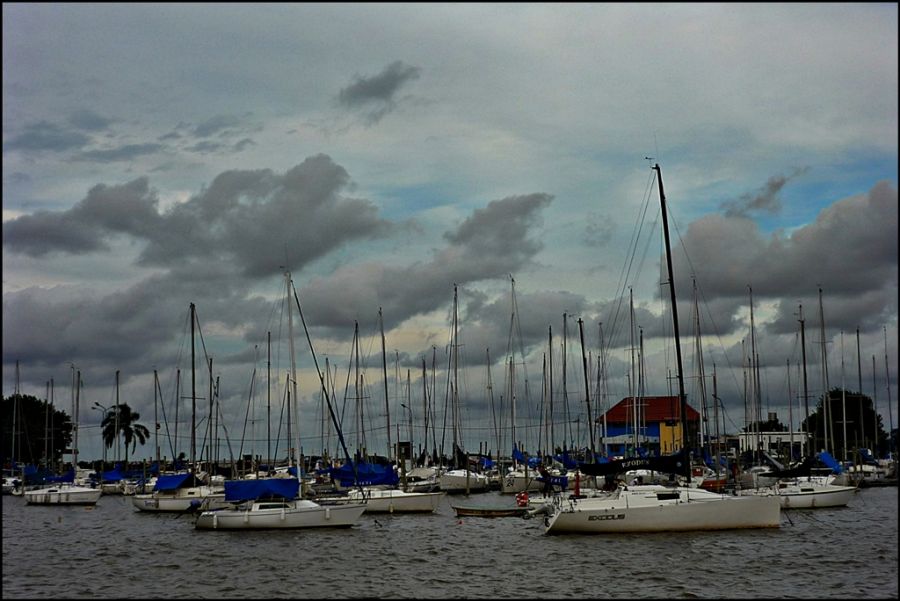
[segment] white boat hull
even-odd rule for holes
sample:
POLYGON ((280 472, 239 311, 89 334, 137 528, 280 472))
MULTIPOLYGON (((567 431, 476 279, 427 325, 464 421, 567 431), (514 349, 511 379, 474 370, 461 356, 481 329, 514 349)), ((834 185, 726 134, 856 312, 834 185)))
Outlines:
POLYGON ((140 511, 151 512, 183 512, 190 511, 197 507, 204 509, 213 509, 231 507, 225 500, 225 494, 223 489, 202 486, 180 489, 173 494, 156 492, 144 494, 136 494, 131 497, 133 506, 140 511))
POLYGON ((406 492, 396 489, 383 490, 375 489, 368 489, 363 493, 358 490, 350 491, 347 496, 350 501, 360 503, 365 499, 366 507, 366 513, 412 513, 416 512, 427 513, 436 511, 446 493, 442 492, 406 492))
POLYGON ((67 485, 63 486, 40 488, 24 491, 24 496, 26 503, 37 505, 95 505, 103 492, 99 489, 79 486, 67 485))
POLYGON ((720 495, 697 489, 669 489, 659 486, 631 487, 639 490, 620 490, 607 496, 563 502, 545 521, 545 533, 550 534, 571 532, 592 533, 659 532, 670 531, 702 531, 753 528, 780 528, 780 501, 775 495, 745 497, 720 495))
MULTIPOLYGON (((836 507, 846 506, 857 491, 857 487, 847 486, 828 485, 809 483, 802 483, 772 487, 771 492, 780 499, 782 509, 806 509, 836 507)), ((769 490, 763 489, 763 494, 769 494, 769 490)), ((750 494, 762 494, 755 491, 750 494)))
POLYGON ((285 502, 255 502, 243 509, 225 509, 201 512, 195 523, 196 529, 209 529, 213 530, 290 529, 324 527, 351 527, 356 523, 367 507, 363 504, 322 505, 306 500, 285 502))
POLYGON ((487 490, 488 486, 488 478, 482 474, 465 470, 450 470, 440 474, 439 479, 439 490, 448 493, 463 493, 467 491, 472 492, 481 492, 487 490))
POLYGON ((529 491, 542 491, 544 483, 536 478, 541 474, 535 470, 529 470, 526 477, 525 471, 515 471, 507 472, 500 480, 500 492, 505 494, 529 491))

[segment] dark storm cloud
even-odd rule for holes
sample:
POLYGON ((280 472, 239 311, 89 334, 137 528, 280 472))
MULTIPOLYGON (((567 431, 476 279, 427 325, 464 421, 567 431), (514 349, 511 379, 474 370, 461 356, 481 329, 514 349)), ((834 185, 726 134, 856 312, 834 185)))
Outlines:
POLYGON ((186 148, 186 150, 193 152, 204 153, 210 153, 215 152, 223 148, 225 146, 223 144, 216 142, 208 141, 204 140, 186 148))
POLYGON ((197 124, 193 124, 186 122, 179 122, 172 131, 158 137, 159 141, 174 141, 182 140, 190 144, 185 150, 195 152, 212 152, 227 149, 233 146, 233 150, 240 151, 253 142, 247 137, 248 133, 262 131, 262 125, 251 120, 252 113, 248 112, 241 115, 225 114, 215 115, 197 124), (244 136, 241 140, 232 144, 229 140, 239 136, 244 136), (220 141, 212 141, 213 136, 220 141))
POLYGON ((539 212, 551 202, 552 196, 540 192, 491 202, 486 208, 476 210, 455 229, 443 235, 450 245, 435 251, 429 261, 413 261, 401 267, 393 267, 372 263, 360 263, 342 267, 327 277, 312 279, 300 292, 300 297, 316 324, 335 329, 334 336, 341 337, 352 335, 352 321, 375 313, 378 307, 383 307, 385 327, 402 322, 412 316, 429 312, 450 303, 454 283, 461 285, 487 279, 503 278, 523 267, 542 247, 540 241, 532 237, 534 227, 540 224, 539 212))
POLYGON ((78 129, 89 131, 97 131, 105 129, 115 121, 102 116, 89 109, 83 109, 71 113, 68 118, 68 123, 78 129))
POLYGON ((353 109, 364 108, 368 109, 367 118, 370 123, 374 123, 378 121, 396 107, 395 95, 404 84, 419 77, 421 70, 417 67, 407 65, 398 60, 388 66, 379 74, 368 78, 356 76, 353 83, 339 91, 338 98, 338 103, 342 106, 353 109))
POLYGON ((240 117, 232 115, 216 115, 197 125, 193 128, 192 132, 195 136, 202 137, 207 137, 241 125, 242 121, 240 117))
POLYGON ((233 145, 233 151, 240 152, 251 146, 255 146, 256 144, 252 139, 248 138, 244 138, 239 141, 233 145))
POLYGON ((898 203, 897 190, 889 182, 879 182, 866 194, 844 199, 824 209, 814 222, 795 230, 788 236, 777 233, 767 239, 752 220, 736 216, 709 215, 691 223, 683 242, 690 259, 689 264, 680 250, 675 253, 677 290, 690 291, 690 274, 696 274, 707 298, 724 302, 732 298, 735 308, 749 305, 749 285, 756 301, 781 299, 783 312, 775 322, 775 329, 795 332, 797 303, 792 299, 814 299, 820 286, 827 296, 864 299, 869 309, 866 315, 846 316, 845 328, 863 322, 875 327, 885 322, 885 316, 896 309, 898 243, 897 239, 898 203))
POLYGON ((24 131, 11 139, 7 144, 7 148, 11 150, 34 151, 51 151, 60 152, 76 148, 81 148, 90 142, 90 138, 82 133, 68 129, 56 124, 42 121, 37 123, 25 126, 24 131))
POLYGON ((267 170, 225 172, 216 177, 206 190, 162 214, 157 211, 158 201, 144 177, 122 186, 97 186, 71 210, 56 213, 42 212, 9 221, 3 225, 4 245, 8 250, 38 256, 54 251, 76 254, 106 248, 105 239, 115 235, 126 235, 147 244, 138 261, 144 266, 168 268, 189 263, 225 262, 248 277, 263 277, 279 273, 284 265, 296 270, 351 240, 383 236, 392 226, 377 217, 377 209, 370 201, 343 197, 340 192, 349 184, 349 174, 324 154, 309 158, 281 176, 267 170))
POLYGON ((116 186, 97 185, 89 191, 88 195, 71 209, 63 212, 40 211, 8 221, 3 224, 3 245, 7 250, 37 257, 55 252, 77 254, 107 249, 106 239, 115 234, 126 234, 137 237, 144 237, 157 228, 160 220, 157 210, 158 198, 150 189, 146 178, 140 178, 127 184, 116 186))
POLYGON ((162 145, 153 143, 147 143, 143 144, 129 144, 110 149, 94 150, 82 152, 74 157, 75 160, 100 162, 101 163, 107 163, 119 161, 129 161, 141 156, 152 154, 160 151, 164 148, 162 145))
POLYGON ((727 217, 744 216, 751 212, 779 213, 781 209, 781 200, 778 194, 790 180, 807 172, 808 168, 796 169, 790 176, 772 176, 761 189, 754 194, 744 194, 738 199, 722 203, 721 207, 725 212, 727 217))

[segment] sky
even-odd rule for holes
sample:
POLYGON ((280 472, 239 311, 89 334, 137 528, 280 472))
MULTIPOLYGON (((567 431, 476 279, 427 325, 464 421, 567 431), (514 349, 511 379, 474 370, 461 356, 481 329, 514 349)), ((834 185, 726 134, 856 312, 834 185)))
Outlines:
POLYGON ((736 433, 755 410, 795 425, 826 388, 841 386, 874 397, 885 428, 897 424, 898 202, 898 11, 896 3, 814 4, 55 4, 3 3, 3 396, 20 389, 72 413, 73 376, 79 372, 79 459, 101 458, 100 408, 127 402, 152 433, 137 457, 154 457, 156 421, 162 456, 188 451, 192 405, 200 429, 207 427, 213 380, 220 455, 284 453, 288 421, 282 414, 291 367, 288 331, 292 330, 299 406, 291 421, 305 454, 337 446, 321 415, 323 378, 347 443, 381 453, 400 438, 449 448, 455 434, 469 451, 547 444, 551 401, 554 444, 587 444, 587 422, 626 396, 675 394, 675 346, 655 164, 660 166, 666 198, 687 402, 713 415, 712 394, 719 398, 721 428, 736 433), (192 393, 190 304, 196 306, 195 389, 192 393), (285 272, 297 291, 289 322, 285 272))

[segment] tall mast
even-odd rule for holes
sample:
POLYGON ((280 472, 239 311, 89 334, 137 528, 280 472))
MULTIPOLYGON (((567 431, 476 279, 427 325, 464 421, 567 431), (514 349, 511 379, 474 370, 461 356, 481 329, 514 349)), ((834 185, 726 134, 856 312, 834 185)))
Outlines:
POLYGON ((552 330, 552 324, 548 328, 548 368, 549 390, 548 394, 549 400, 549 429, 548 446, 551 457, 553 454, 555 442, 554 425, 553 396, 553 376, 552 347, 553 343, 552 330))
POLYGON ((632 443, 636 453, 638 446, 638 422, 637 385, 635 363, 634 319, 633 296, 633 292, 631 287, 629 287, 629 321, 630 325, 629 329, 630 335, 630 369, 628 383, 629 395, 631 403, 631 409, 633 430, 632 435, 632 443))
MULTIPOLYGON (((452 422, 452 429, 454 448, 454 459, 455 457, 455 446, 459 444, 458 419, 458 337, 458 298, 457 285, 454 284, 453 314, 452 333, 452 342, 451 347, 453 374, 453 388, 451 392, 452 422)), ((469 467, 465 466, 466 470, 469 467)))
POLYGON ((843 460, 848 462, 847 437, 846 398, 845 373, 843 334, 844 334, 842 329, 840 333, 841 349, 841 388, 842 410, 842 427, 843 449, 843 460))
POLYGON ((422 360, 423 400, 424 432, 422 448, 427 455, 428 452, 427 444, 428 440, 428 394, 427 375, 426 362, 423 354, 422 360))
POLYGON ((599 332, 599 355, 602 384, 601 395, 602 401, 599 406, 602 407, 603 415, 603 456, 608 458, 609 452, 607 439, 608 435, 608 429, 607 414, 610 408, 608 401, 608 381, 606 373, 606 364, 605 359, 606 355, 602 325, 601 321, 598 326, 599 332))
POLYGON ((865 443, 865 434, 863 410, 862 395, 862 383, 861 360, 860 345, 859 326, 856 329, 857 354, 858 374, 858 396, 857 394, 860 421, 859 426, 855 429, 858 436, 857 441, 857 448, 861 447, 868 447, 865 443))
POLYGON ((815 431, 813 434, 812 452, 810 451, 809 428, 808 388, 806 358, 805 335, 805 323, 802 313, 802 303, 799 306, 799 318, 801 338, 801 349, 803 373, 803 389, 804 411, 805 420, 804 420, 806 436, 805 444, 806 446, 806 455, 812 455, 817 447, 815 443, 815 431))
POLYGON ((195 462, 196 458, 196 386, 195 353, 195 306, 193 302, 190 304, 191 320, 191 375, 192 397, 191 434, 191 445, 190 449, 191 455, 191 473, 196 474, 196 466, 195 462))
POLYGON ((887 404, 889 415, 889 425, 890 429, 889 442, 889 451, 895 464, 897 460, 893 453, 895 445, 895 438, 893 434, 894 428, 893 422, 892 407, 890 383, 889 367, 887 349, 886 326, 883 325, 885 353, 884 358, 887 393, 887 404))
POLYGON ((272 473, 271 442, 271 331, 267 331, 267 450, 266 459, 267 473, 272 473))
POLYGON ((580 317, 578 321, 581 345, 585 388, 585 399, 587 406, 588 425, 590 436, 590 463, 595 462, 595 444, 594 425, 591 406, 590 395, 590 390, 587 359, 585 353, 583 326, 583 321, 580 317))
POLYGON ((75 399, 74 424, 73 425, 74 434, 73 457, 73 468, 77 475, 78 463, 78 431, 79 421, 80 399, 80 392, 82 385, 80 370, 78 370, 77 377, 77 385, 75 399))
POLYGON ((750 320, 751 350, 751 380, 753 392, 751 413, 754 421, 756 434, 755 449, 757 462, 760 462, 761 440, 760 428, 761 424, 761 399, 759 382, 758 357, 756 352, 755 337, 755 327, 753 306, 752 287, 748 286, 750 301, 750 320))
POLYGON ((824 314, 822 300, 822 289, 819 287, 819 302, 821 347, 822 369, 823 395, 823 433, 825 450, 829 452, 833 452, 833 432, 831 420, 830 393, 828 389, 828 378, 827 355, 825 335, 824 314))
MULTIPOLYGON (((671 255, 670 240, 664 190, 660 167, 657 163, 654 167, 657 172, 662 219, 666 251, 667 269, 670 287, 675 345, 676 351, 677 376, 680 404, 680 411, 682 434, 682 448, 687 452, 688 448, 687 425, 686 411, 687 407, 686 396, 684 390, 682 359, 679 332, 678 317, 675 286, 671 255)), ((690 470, 688 470, 687 483, 691 482, 690 470)))
POLYGON ((159 434, 158 407, 158 395, 157 393, 159 385, 158 378, 158 374, 156 369, 154 369, 154 425, 155 437, 156 459, 157 465, 159 465, 160 457, 159 434))
MULTIPOLYGON (((566 426, 566 430, 563 441, 567 441, 572 442, 571 427, 571 422, 568 403, 567 388, 567 323, 568 325, 567 313, 563 312, 563 332, 562 355, 562 385, 564 409, 564 414, 566 426), (566 434, 569 438, 565 438, 566 434)), ((567 445, 564 443, 564 448, 567 445)))
MULTIPOLYGON (((120 414, 119 409, 119 376, 120 370, 117 369, 115 373, 116 398, 115 411, 115 425, 116 447, 116 461, 118 462, 120 458, 119 454, 120 450, 119 437, 119 418, 120 414)), ((79 376, 79 387, 80 385, 80 374, 79 376)), ((126 464, 125 468, 127 471, 128 467, 126 464)), ((77 401, 77 394, 76 396, 76 403, 77 401)))
MULTIPOLYGON (((299 402, 297 391, 296 364, 293 330, 292 309, 290 301, 292 285, 291 275, 290 271, 285 271, 286 293, 286 297, 288 305, 288 329, 289 347, 291 366, 291 389, 293 400, 293 407, 296 436, 296 446, 294 450, 294 457, 298 480, 301 480, 301 468, 299 459, 300 445, 299 402)), ((289 405, 288 412, 292 411, 289 405)), ((301 488, 301 497, 302 495, 302 486, 301 488)))
POLYGON ((873 395, 872 399, 873 403, 873 450, 877 458, 878 448, 878 421, 877 398, 876 360, 874 355, 872 355, 872 371, 873 391, 873 395))
POLYGON ((386 360, 386 353, 384 329, 382 308, 379 306, 379 319, 381 339, 383 366, 385 404, 386 418, 388 453, 387 457, 390 459, 393 454, 389 406, 389 401, 387 375, 386 360))

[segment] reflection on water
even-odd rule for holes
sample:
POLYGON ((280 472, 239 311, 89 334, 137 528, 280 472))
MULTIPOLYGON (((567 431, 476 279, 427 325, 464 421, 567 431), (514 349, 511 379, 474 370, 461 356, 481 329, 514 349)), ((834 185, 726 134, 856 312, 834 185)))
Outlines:
MULTIPOLYGON (((289 598, 306 597, 329 598, 599 598, 898 598, 898 503, 896 487, 860 490, 847 508, 785 511, 781 529, 699 533, 544 536, 541 519, 503 518, 457 518, 446 497, 435 515, 365 515, 352 529, 283 531, 195 531, 191 517, 139 512, 122 496, 103 496, 95 508, 27 506, 20 497, 3 496, 3 598, 289 598)), ((488 493, 469 497, 472 504, 512 504, 511 497, 488 493)))

